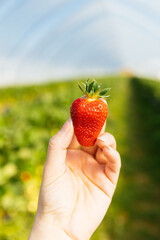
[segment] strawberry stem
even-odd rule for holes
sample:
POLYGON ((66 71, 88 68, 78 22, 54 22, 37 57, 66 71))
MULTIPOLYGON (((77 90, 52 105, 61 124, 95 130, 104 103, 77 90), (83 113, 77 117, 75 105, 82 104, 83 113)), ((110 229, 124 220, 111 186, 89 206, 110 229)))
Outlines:
POLYGON ((95 79, 91 81, 88 80, 90 79, 88 79, 85 84, 84 82, 78 83, 78 85, 80 89, 86 97, 87 98, 95 99, 102 98, 107 99, 111 96, 109 95, 107 95, 111 88, 106 88, 101 90, 100 85, 98 85, 97 81, 95 79))

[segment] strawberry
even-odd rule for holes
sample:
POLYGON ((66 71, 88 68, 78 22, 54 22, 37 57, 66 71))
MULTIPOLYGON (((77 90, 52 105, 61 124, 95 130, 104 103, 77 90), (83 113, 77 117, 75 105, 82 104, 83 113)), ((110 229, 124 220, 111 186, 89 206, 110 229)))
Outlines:
POLYGON ((80 88, 84 94, 85 95, 80 98, 76 99, 72 104, 70 110, 72 120, 74 128, 74 131, 78 141, 82 146, 89 147, 94 145, 97 138, 100 133, 108 114, 108 107, 106 101, 103 100, 103 98, 107 98, 110 96, 105 96, 111 88, 107 88, 105 89, 100 91, 100 87, 95 80, 91 81, 90 83, 88 79, 86 83, 82 83, 83 87, 79 84, 78 84, 80 88))

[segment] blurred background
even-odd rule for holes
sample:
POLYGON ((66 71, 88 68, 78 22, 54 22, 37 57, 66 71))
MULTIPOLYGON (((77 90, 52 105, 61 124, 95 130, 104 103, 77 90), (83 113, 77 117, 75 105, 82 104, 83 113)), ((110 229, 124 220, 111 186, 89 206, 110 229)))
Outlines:
POLYGON ((135 240, 160 240, 160 146, 160 10, 160 0, 133 0, 102 0, 98 1, 92 0, 81 1, 49 0, 44 1, 32 0, 0 0, 0 240, 16 240, 27 239, 32 226, 37 206, 38 196, 49 138, 56 133, 69 116, 70 106, 74 99, 81 96, 76 83, 94 77, 104 87, 111 87, 111 99, 108 103, 109 107, 109 113, 105 130, 111 132, 115 136, 122 161, 122 168, 116 191, 111 205, 104 220, 92 237, 92 240, 120 240, 124 239, 135 240))

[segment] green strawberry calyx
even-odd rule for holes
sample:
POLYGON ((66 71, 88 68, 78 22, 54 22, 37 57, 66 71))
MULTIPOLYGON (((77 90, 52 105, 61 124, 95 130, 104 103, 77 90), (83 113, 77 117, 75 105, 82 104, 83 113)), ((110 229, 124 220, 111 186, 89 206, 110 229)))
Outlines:
POLYGON ((111 88, 106 88, 102 90, 100 86, 95 79, 91 81, 88 79, 85 84, 84 82, 78 83, 78 85, 80 89, 84 94, 87 97, 85 98, 94 99, 103 98, 108 100, 110 96, 111 95, 107 95, 111 88))

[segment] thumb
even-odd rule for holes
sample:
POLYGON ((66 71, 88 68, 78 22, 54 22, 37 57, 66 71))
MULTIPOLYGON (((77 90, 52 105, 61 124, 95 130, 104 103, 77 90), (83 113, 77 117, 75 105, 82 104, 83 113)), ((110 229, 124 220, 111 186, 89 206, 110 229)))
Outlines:
POLYGON ((71 119, 69 118, 65 123, 62 128, 56 135, 51 138, 49 143, 47 155, 47 158, 44 169, 44 174, 48 177, 52 176, 52 177, 56 178, 62 174, 63 173, 64 173, 66 165, 65 164, 66 155, 67 149, 72 139, 73 133, 73 127, 71 119))

